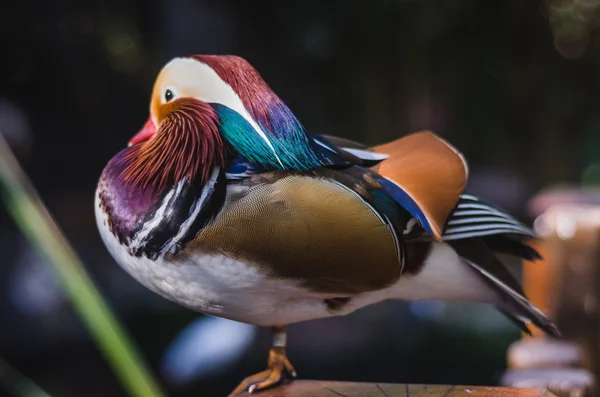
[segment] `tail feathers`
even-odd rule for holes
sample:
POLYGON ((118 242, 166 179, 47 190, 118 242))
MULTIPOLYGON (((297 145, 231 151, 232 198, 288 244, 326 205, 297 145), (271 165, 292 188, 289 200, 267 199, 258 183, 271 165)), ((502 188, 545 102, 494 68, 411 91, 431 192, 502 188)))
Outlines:
POLYGON ((500 311, 506 315, 509 319, 525 332, 530 333, 525 323, 530 322, 551 336, 559 337, 560 333, 554 323, 543 313, 527 300, 521 287, 517 281, 504 265, 492 252, 481 239, 456 240, 450 243, 465 264, 469 266, 495 293, 496 297, 494 303, 500 311))
POLYGON ((530 261, 541 260, 542 256, 532 247, 522 242, 505 235, 492 235, 483 237, 481 238, 492 251, 513 256, 530 261))
POLYGON ((524 321, 524 320, 516 316, 505 310, 497 308, 501 313, 523 332, 531 336, 532 334, 531 330, 529 328, 526 324, 527 320, 524 321))
POLYGON ((479 266, 463 258, 464 261, 481 275, 484 280, 498 293, 499 300, 496 304, 498 309, 522 330, 527 333, 532 334, 525 323, 530 322, 548 334, 554 337, 560 337, 560 332, 556 326, 547 316, 531 303, 523 296, 483 269, 479 266))

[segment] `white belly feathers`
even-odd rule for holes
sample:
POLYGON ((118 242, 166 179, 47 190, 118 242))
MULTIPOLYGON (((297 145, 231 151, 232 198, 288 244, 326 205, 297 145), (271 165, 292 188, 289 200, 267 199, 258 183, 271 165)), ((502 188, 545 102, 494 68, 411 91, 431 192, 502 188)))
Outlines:
POLYGON ((98 195, 95 204, 96 219, 102 239, 116 262, 141 284, 168 299, 194 310, 235 320, 260 325, 275 325, 292 323, 331 315, 323 301, 324 297, 306 290, 295 283, 279 279, 268 278, 260 272, 259 268, 225 256, 208 255, 199 257, 193 262, 167 262, 161 257, 151 260, 144 256, 136 257, 129 254, 127 247, 121 244, 108 228, 105 215, 100 209, 98 195))

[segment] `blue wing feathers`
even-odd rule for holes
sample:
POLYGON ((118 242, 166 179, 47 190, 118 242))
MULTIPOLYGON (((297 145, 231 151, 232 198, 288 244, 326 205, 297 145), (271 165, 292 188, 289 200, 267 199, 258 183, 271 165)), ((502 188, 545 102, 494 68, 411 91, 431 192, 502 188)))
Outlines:
MULTIPOLYGON (((227 170, 228 179, 243 179, 253 175, 271 170, 281 170, 272 152, 265 142, 253 133, 249 124, 236 113, 221 105, 214 105, 222 119, 222 127, 226 136, 238 150, 239 156, 232 161, 227 170)), ((340 147, 333 144, 324 136, 316 134, 309 134, 308 148, 301 148, 303 152, 308 150, 313 154, 305 158, 293 151, 277 151, 283 162, 287 171, 304 171, 325 166, 340 169, 356 166, 371 167, 384 160, 387 156, 364 149, 349 147, 340 147), (305 164, 299 165, 299 156, 306 159, 305 164), (320 163, 314 161, 314 156, 320 159, 320 163)), ((301 150, 295 146, 296 151, 301 150)))
POLYGON ((385 178, 381 177, 377 179, 379 183, 381 183, 383 190, 397 203, 407 210, 421 225, 428 234, 433 235, 433 231, 425 215, 414 200, 402 189, 398 186, 385 178))

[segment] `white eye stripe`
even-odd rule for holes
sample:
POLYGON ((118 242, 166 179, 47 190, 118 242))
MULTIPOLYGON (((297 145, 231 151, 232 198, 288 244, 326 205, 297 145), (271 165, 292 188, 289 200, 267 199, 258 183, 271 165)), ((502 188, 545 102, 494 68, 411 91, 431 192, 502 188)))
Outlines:
MULTIPOLYGON (((224 81, 216 72, 216 71, 206 64, 197 60, 189 58, 174 58, 163 68, 163 72, 167 72, 167 81, 174 82, 177 86, 182 87, 182 96, 190 96, 208 103, 217 103, 226 106, 241 115, 250 125, 253 129, 267 145, 280 165, 284 167, 282 162, 273 144, 267 135, 245 107, 241 99, 231 86, 224 81)), ((178 93, 174 90, 172 86, 165 86, 164 89, 171 89, 175 95, 174 99, 178 97, 178 93)), ((160 101, 164 104, 164 90, 160 101)))

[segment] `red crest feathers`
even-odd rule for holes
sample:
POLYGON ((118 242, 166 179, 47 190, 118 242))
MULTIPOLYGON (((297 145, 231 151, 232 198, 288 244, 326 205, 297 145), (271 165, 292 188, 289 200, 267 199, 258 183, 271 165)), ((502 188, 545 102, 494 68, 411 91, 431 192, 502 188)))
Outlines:
POLYGON ((239 96, 243 103, 245 108, 249 111, 254 119, 263 127, 275 133, 279 131, 273 131, 269 114, 273 109, 284 106, 282 101, 272 90, 259 73, 251 64, 241 57, 230 55, 194 55, 193 58, 211 67, 239 96))

